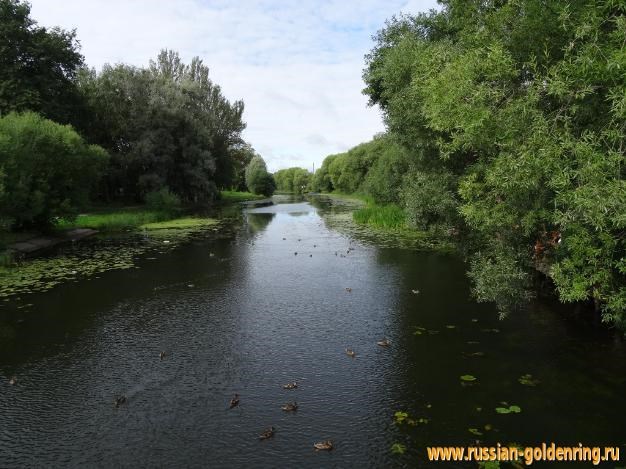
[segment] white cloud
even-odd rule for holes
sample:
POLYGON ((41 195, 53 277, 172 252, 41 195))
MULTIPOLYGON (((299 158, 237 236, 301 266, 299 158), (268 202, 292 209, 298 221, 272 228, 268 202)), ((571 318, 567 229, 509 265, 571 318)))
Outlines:
POLYGON ((33 18, 45 26, 60 26, 66 29, 76 29, 87 63, 98 69, 105 63, 127 63, 145 66, 163 47, 177 50, 186 61, 197 54, 210 67, 212 79, 219 84, 229 99, 243 99, 246 107, 244 117, 248 125, 244 136, 265 158, 271 171, 294 165, 310 168, 314 162, 317 168, 326 155, 339 152, 369 139, 384 128, 378 110, 366 107, 367 99, 361 94, 363 57, 372 46, 371 36, 384 25, 384 20, 401 11, 415 13, 436 7, 436 0, 354 0, 299 1, 255 0, 243 1, 209 0, 63 0, 31 0, 33 18))

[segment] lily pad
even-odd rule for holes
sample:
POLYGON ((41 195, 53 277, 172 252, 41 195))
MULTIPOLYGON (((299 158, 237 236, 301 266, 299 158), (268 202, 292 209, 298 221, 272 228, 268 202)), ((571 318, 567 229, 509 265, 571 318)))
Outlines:
POLYGON ((518 378, 518 382, 523 385, 530 386, 535 386, 541 382, 530 374, 526 374, 518 378))
POLYGON ((460 376, 461 381, 468 382, 473 382, 477 380, 477 379, 475 376, 467 374, 468 375, 464 375, 460 376))
POLYGON ((468 431, 473 434, 478 436, 482 436, 484 434, 476 428, 468 428, 468 431))
POLYGON ((398 411, 394 413, 394 419, 395 423, 400 424, 402 424, 409 416, 409 414, 405 412, 399 411, 398 411))
POLYGON ((394 443, 391 447, 391 452, 394 454, 404 454, 406 451, 406 446, 400 443, 394 443))
POLYGON ((499 414, 520 413, 522 408, 516 405, 512 405, 508 407, 498 407, 494 410, 499 414))

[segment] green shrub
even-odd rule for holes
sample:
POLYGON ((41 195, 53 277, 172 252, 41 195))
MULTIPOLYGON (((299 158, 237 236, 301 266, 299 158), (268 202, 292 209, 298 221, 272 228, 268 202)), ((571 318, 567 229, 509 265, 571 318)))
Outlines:
POLYGON ((179 197, 167 188, 159 189, 161 190, 149 192, 145 197, 146 206, 151 210, 160 211, 170 213, 175 211, 180 208, 181 202, 179 197))
POLYGON ((50 227, 57 218, 71 218, 87 203, 90 193, 100 176, 107 160, 107 154, 101 147, 87 144, 70 126, 60 125, 31 112, 22 114, 12 113, 0 118, 0 172, 4 174, 2 183, 3 189, 0 193, 0 219, 10 219, 13 228, 33 227, 40 228, 50 227))

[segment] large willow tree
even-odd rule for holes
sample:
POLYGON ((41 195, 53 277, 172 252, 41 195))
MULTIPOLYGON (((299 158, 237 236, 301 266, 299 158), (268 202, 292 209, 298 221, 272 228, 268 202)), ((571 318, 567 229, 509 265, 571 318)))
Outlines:
POLYGON ((417 156, 407 182, 406 205, 418 221, 424 212, 431 215, 427 223, 447 223, 460 213, 470 246, 471 274, 477 299, 496 302, 505 313, 529 296, 531 274, 539 268, 551 278, 562 302, 590 301, 608 322, 626 325, 626 192, 624 161, 626 131, 626 4, 621 1, 509 0, 443 0, 442 10, 425 15, 394 17, 378 35, 364 72, 367 96, 382 109, 390 133, 417 156), (441 191, 442 200, 455 210, 424 211, 421 200, 433 201, 433 197, 419 198, 426 188, 429 193, 441 191))
POLYGON ((245 127, 242 117, 243 101, 229 102, 222 93, 220 87, 210 80, 208 69, 199 58, 194 58, 190 64, 184 64, 176 52, 163 50, 147 69, 127 65, 105 66, 100 73, 85 71, 80 78, 81 89, 89 100, 92 116, 85 131, 91 138, 109 150, 112 158, 104 194, 105 198, 122 197, 128 199, 141 199, 148 193, 166 186, 186 202, 199 203, 211 200, 216 196, 218 186, 226 187, 235 183, 236 168, 230 167, 238 162, 230 156, 239 151, 243 144, 241 133, 245 127))

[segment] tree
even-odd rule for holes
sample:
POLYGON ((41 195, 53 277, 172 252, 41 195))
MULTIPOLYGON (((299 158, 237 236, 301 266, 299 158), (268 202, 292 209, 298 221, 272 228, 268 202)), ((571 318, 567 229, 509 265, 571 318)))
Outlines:
POLYGON ((47 29, 38 25, 30 16, 30 4, 18 0, 0 0, 0 116, 13 111, 33 110, 40 113, 46 117, 62 123, 76 122, 76 116, 82 105, 81 98, 76 86, 77 73, 83 62, 83 58, 79 51, 79 45, 74 31, 67 32, 59 28, 47 29))
POLYGON ((87 144, 70 126, 64 126, 43 118, 35 113, 28 112, 23 114, 12 113, 0 119, 0 174, 3 174, 3 190, 0 194, 0 218, 7 220, 13 228, 31 227, 46 228, 52 225, 57 217, 70 218, 76 214, 78 209, 84 207, 94 186, 101 174, 107 160, 107 154, 101 147, 87 144))
POLYGON ((148 193, 166 187, 187 203, 207 203, 217 197, 217 185, 228 186, 234 181, 235 163, 230 156, 244 148, 241 133, 246 125, 242 122, 243 101, 229 102, 222 94, 220 88, 209 79, 208 69, 199 58, 194 58, 189 65, 184 64, 176 53, 165 50, 145 69, 125 65, 105 66, 100 73, 85 72, 80 75, 81 88, 87 97, 95 118, 87 133, 91 138, 109 150, 112 157, 103 193, 104 198, 121 198, 142 201, 148 193))
POLYGON ((276 183, 277 190, 285 192, 300 194, 306 192, 309 188, 311 181, 313 175, 305 169, 297 167, 291 167, 293 168, 283 169, 278 171, 273 175, 276 183))
POLYGON ((273 176, 267 171, 266 164, 262 157, 257 155, 250 162, 246 168, 245 175, 246 185, 249 191, 255 194, 260 194, 269 197, 274 193, 276 186, 273 176))
MULTIPOLYGON (((416 157, 401 190, 408 211, 420 226, 453 222, 469 234, 464 251, 468 253, 475 296, 482 301, 495 301, 504 314, 520 305, 531 295, 529 278, 538 270, 551 277, 561 301, 587 301, 603 312, 603 319, 626 328, 626 242, 624 238, 626 195, 625 168, 626 88, 623 47, 626 5, 616 2, 522 0, 511 2, 492 0, 444 0, 442 10, 425 15, 394 17, 377 36, 375 47, 368 56, 364 76, 369 103, 381 106, 389 133, 416 157)), ((353 179, 343 180, 348 163, 334 161, 329 168, 333 183, 354 188, 353 179)))
POLYGON ((246 191, 245 170, 253 157, 257 156, 257 153, 249 143, 244 142, 238 145, 233 145, 229 152, 230 170, 228 177, 223 177, 229 181, 230 186, 220 186, 221 188, 228 187, 238 191, 246 191))

